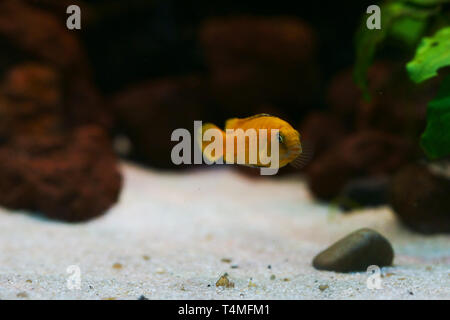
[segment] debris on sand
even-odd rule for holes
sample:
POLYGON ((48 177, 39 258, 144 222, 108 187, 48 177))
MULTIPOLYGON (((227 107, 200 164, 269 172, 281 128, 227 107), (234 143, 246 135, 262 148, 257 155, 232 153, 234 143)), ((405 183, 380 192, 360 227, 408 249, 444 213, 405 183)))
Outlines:
POLYGON ((228 278, 228 274, 225 273, 225 274, 220 277, 220 278, 216 283, 216 287, 234 288, 234 283, 229 280, 228 278))
POLYGON ((162 274, 166 273, 166 270, 163 268, 157 268, 156 271, 157 274, 162 274))
POLYGON ((329 285, 320 285, 319 288, 320 291, 323 291, 329 288, 329 285))

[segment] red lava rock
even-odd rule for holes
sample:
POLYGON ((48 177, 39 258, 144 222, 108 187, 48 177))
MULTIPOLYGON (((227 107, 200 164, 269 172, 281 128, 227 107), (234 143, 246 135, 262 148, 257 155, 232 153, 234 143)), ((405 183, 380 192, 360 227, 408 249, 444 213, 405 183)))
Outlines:
POLYGON ((22 136, 37 137, 58 134, 61 132, 63 124, 63 96, 59 74, 51 68, 37 64, 23 64, 12 69, 8 72, 3 81, 0 88, 0 121, 2 124, 0 131, 0 139, 6 140, 13 139, 17 139, 22 136))
POLYGON ((86 125, 90 125, 92 124, 101 126, 106 129, 109 129, 113 127, 113 117, 111 107, 104 100, 95 87, 91 79, 87 77, 80 76, 76 77, 69 77, 64 79, 64 83, 65 105, 64 112, 66 120, 66 124, 70 126, 86 125))
POLYGON ((204 118, 207 113, 207 104, 206 91, 203 80, 195 76, 184 76, 186 77, 169 78, 147 82, 125 90, 112 98, 111 103, 113 107, 121 130, 131 139, 134 156, 138 159, 150 165, 165 168, 175 168, 171 160, 171 150, 178 142, 171 142, 171 134, 175 129, 184 128, 190 131, 193 139, 193 132, 194 120, 208 120, 204 118))
POLYGON ((352 179, 359 178, 366 176, 375 176, 389 174, 393 172, 411 158, 412 154, 412 147, 408 142, 397 136, 378 131, 364 131, 357 133, 351 134, 318 157, 314 159, 308 167, 307 174, 309 185, 313 193, 318 197, 322 199, 329 200, 338 195, 346 183, 352 179))
POLYGON ((376 62, 369 70, 368 74, 369 88, 371 95, 370 101, 364 100, 360 90, 356 85, 353 78, 352 70, 346 70, 340 73, 332 80, 327 95, 327 100, 333 113, 339 116, 348 128, 354 128, 358 130, 378 130, 407 135, 415 139, 424 130, 427 103, 435 96, 437 88, 436 82, 432 81, 421 85, 414 84, 408 78, 403 66, 387 62, 376 62))
POLYGON ((446 168, 446 173, 441 173, 435 169, 431 169, 430 165, 420 164, 411 164, 404 167, 395 174, 392 180, 390 188, 390 202, 394 210, 401 222, 413 230, 419 232, 427 234, 444 233, 450 233, 450 172, 448 162, 446 168))
MULTIPOLYGON (((67 125, 80 125, 97 124, 108 128, 112 126, 112 119, 101 97, 91 80, 90 68, 84 51, 77 37, 77 33, 68 30, 64 20, 48 11, 50 7, 55 8, 61 6, 61 2, 49 0, 38 2, 17 0, 5 0, 0 2, 0 43, 9 56, 15 58, 6 57, 0 53, 0 69, 7 70, 25 62, 31 62, 46 66, 58 74, 58 81, 64 97, 64 111, 66 115, 67 125)), ((25 74, 23 78, 32 77, 25 74)), ((18 73, 26 71, 22 68, 18 73)), ((19 84, 13 81, 13 85, 19 84)))
POLYGON ((118 170, 117 160, 109 144, 109 140, 104 130, 98 127, 81 127, 75 130, 71 134, 50 140, 44 138, 39 140, 17 142, 13 144, 8 144, 0 146, 0 204, 11 209, 19 209, 37 211, 48 217, 60 220, 76 222, 90 219, 101 215, 117 201, 121 187, 121 176, 118 170))
POLYGON ((347 134, 347 130, 339 119, 335 116, 331 114, 323 112, 310 112, 305 118, 299 126, 299 131, 301 135, 301 139, 305 144, 309 144, 313 149, 315 158, 322 153, 340 142, 347 134))
POLYGON ((20 0, 2 0, 0 3, 0 36, 5 38, 16 48, 34 57, 38 58, 42 61, 49 63, 65 70, 74 70, 79 73, 81 69, 86 69, 86 58, 75 35, 66 28, 64 19, 59 19, 46 11, 32 6, 20 0))
MULTIPOLYGON (((327 95, 327 102, 333 113, 341 117, 341 119, 354 121, 354 116, 358 110, 363 100, 361 91, 354 82, 353 73, 353 69, 347 69, 334 76, 330 83, 327 95)), ((383 85, 387 82, 392 73, 393 65, 385 62, 375 62, 369 70, 368 75, 369 90, 372 94, 372 99, 379 93, 383 85)), ((352 128, 354 125, 352 122, 352 128)))
POLYGON ((49 67, 34 63, 18 65, 9 71, 0 85, 0 170, 0 205, 13 209, 20 209, 38 211, 51 218, 69 221, 81 221, 100 215, 116 202, 121 188, 121 178, 118 168, 117 159, 113 152, 106 131, 100 126, 69 126, 68 115, 65 109, 67 105, 60 73, 49 67))
POLYGON ((304 107, 310 103, 317 88, 318 73, 314 59, 315 49, 315 37, 310 27, 303 22, 294 18, 282 17, 269 18, 257 17, 232 17, 230 18, 215 18, 206 21, 200 30, 200 40, 203 47, 208 65, 210 69, 213 94, 224 104, 225 108, 239 112, 243 109, 251 113, 254 109, 263 105, 271 105, 294 108, 297 113, 299 106, 304 107))

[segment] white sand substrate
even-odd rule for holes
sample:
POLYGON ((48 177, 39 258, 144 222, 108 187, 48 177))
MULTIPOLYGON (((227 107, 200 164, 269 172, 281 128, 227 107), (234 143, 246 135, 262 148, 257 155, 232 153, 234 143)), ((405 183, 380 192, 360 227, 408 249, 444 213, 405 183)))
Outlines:
POLYGON ((0 299, 136 299, 142 295, 150 299, 450 299, 450 235, 426 236, 410 232, 399 223, 390 209, 386 207, 344 214, 332 207, 314 202, 302 180, 297 177, 274 179, 250 179, 228 168, 170 173, 148 170, 129 164, 122 165, 126 183, 119 204, 102 217, 87 223, 71 224, 51 221, 23 212, 11 212, 0 208, 0 299), (340 274, 315 270, 310 264, 314 256, 336 240, 361 227, 370 227, 385 235, 391 242, 395 251, 394 267, 382 268, 381 289, 369 289, 366 284, 369 274, 361 273, 340 274), (226 271, 235 288, 216 288, 215 283, 226 271), (76 282, 76 268, 80 271, 80 282, 76 282), (68 273, 67 267, 77 265, 68 273), (321 291, 318 286, 327 286, 321 291))

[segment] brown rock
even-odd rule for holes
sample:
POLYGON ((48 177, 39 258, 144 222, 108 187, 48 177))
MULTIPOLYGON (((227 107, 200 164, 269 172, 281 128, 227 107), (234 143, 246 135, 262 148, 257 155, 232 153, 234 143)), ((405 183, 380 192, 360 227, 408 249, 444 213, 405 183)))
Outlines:
POLYGON ((6 144, 0 147, 0 204, 9 208, 37 211, 51 218, 68 221, 83 221, 101 215, 113 204, 117 201, 121 187, 121 176, 119 172, 116 158, 112 151, 106 133, 98 127, 80 127, 68 136, 61 136, 52 141, 46 139, 29 141, 25 139, 25 143, 6 144))
POLYGON ((34 137, 48 136, 61 133, 63 123, 63 97, 61 85, 61 80, 57 72, 50 68, 37 64, 23 64, 12 69, 8 72, 0 86, 0 121, 2 125, 0 129, 0 140, 17 139, 23 136, 34 137))
POLYGON ((2 0, 0 3, 0 38, 4 37, 15 49, 64 70, 70 70, 78 72, 86 69, 86 58, 75 35, 66 28, 64 19, 59 19, 46 11, 35 7, 20 0, 2 0))
MULTIPOLYGON (((121 177, 118 171, 117 159, 113 152, 106 131, 98 126, 81 126, 82 122, 74 123, 66 109, 67 102, 63 84, 61 80, 61 73, 50 67, 34 63, 28 63, 11 68, 0 85, 0 124, 4 125, 0 129, 0 204, 9 208, 38 211, 52 218, 70 221, 82 221, 102 214, 117 200, 121 187, 121 177)), ((82 104, 87 99, 80 99, 82 104)))
MULTIPOLYGON (((446 174, 430 167, 424 164, 413 164, 403 167, 393 178, 390 190, 390 202, 400 221, 413 230, 419 232, 428 234, 439 233, 450 233, 450 183, 449 166, 447 162, 446 174)), ((439 168, 440 164, 435 164, 434 166, 439 168)))
POLYGON ((174 168, 171 158, 171 150, 178 142, 171 142, 171 134, 175 129, 184 128, 190 131, 193 138, 194 120, 207 120, 205 113, 207 109, 207 101, 203 80, 195 76, 188 76, 176 78, 169 78, 147 82, 123 91, 111 99, 120 129, 131 139, 134 156, 138 159, 150 165, 166 168, 174 168))
POLYGON ((352 179, 368 176, 376 176, 390 174, 392 173, 411 158, 412 154, 412 149, 410 144, 402 138, 382 132, 376 131, 363 131, 349 136, 325 152, 319 157, 314 159, 308 167, 307 174, 309 185, 313 193, 318 197, 322 199, 328 200, 338 195, 346 183, 352 179))
POLYGON ((263 17, 233 17, 231 18, 215 18, 206 21, 201 29, 200 38, 211 73, 212 90, 216 98, 224 105, 225 109, 235 111, 235 116, 245 116, 239 113, 244 109, 250 114, 254 113, 254 109, 263 105, 273 105, 285 108, 295 108, 294 112, 298 113, 299 108, 310 104, 317 86, 318 74, 314 59, 315 51, 315 37, 310 27, 303 22, 294 18, 284 17, 267 18, 263 17))
POLYGON ((310 112, 305 118, 299 126, 299 131, 301 135, 301 143, 308 144, 313 148, 315 157, 320 156, 324 151, 329 149, 340 142, 347 134, 347 130, 341 121, 334 115, 323 112, 310 112))
MULTIPOLYGON (((27 80, 21 84, 27 85, 30 80, 34 86, 36 82, 34 76, 30 74, 28 62, 44 66, 57 75, 58 94, 63 98, 66 125, 80 125, 97 124, 109 128, 112 124, 112 120, 107 111, 103 101, 92 82, 90 70, 86 55, 77 37, 77 33, 67 29, 65 22, 57 13, 61 7, 61 1, 41 1, 5 0, 0 2, 0 42, 2 49, 0 56, 0 71, 5 71, 13 67, 20 78, 27 80), (19 70, 16 65, 20 65, 19 70)), ((29 87, 20 87, 21 83, 10 78, 14 90, 27 90, 26 95, 30 94, 29 87)), ((33 100, 37 93, 42 100, 43 96, 39 91, 39 84, 31 95, 26 98, 33 100)), ((39 70, 38 76, 43 77, 43 72, 39 70)), ((83 6, 83 14, 87 11, 83 6)))
POLYGON ((376 62, 368 71, 369 90, 372 96, 369 102, 362 98, 361 91, 354 82, 352 70, 346 70, 335 76, 330 85, 327 95, 327 101, 333 112, 345 122, 347 127, 359 130, 379 130, 409 136, 415 140, 423 130, 425 123, 425 116, 427 104, 436 94, 437 82, 433 81, 419 85, 412 83, 408 78, 403 65, 386 62, 376 62))
POLYGON ((29 62, 12 67, 6 74, 0 88, 0 122, 5 124, 0 130, 0 137, 5 136, 53 134, 81 125, 97 124, 107 128, 111 125, 111 118, 105 112, 102 99, 88 78, 80 77, 66 79, 59 71, 47 65, 29 62))

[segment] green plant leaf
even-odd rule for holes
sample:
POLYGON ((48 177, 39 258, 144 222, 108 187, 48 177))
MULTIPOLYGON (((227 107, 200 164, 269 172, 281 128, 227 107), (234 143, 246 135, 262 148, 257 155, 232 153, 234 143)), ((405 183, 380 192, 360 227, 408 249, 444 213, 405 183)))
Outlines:
POLYGON ((405 2, 397 1, 389 1, 380 6, 381 12, 381 29, 377 29, 371 30, 367 28, 366 23, 368 16, 364 16, 361 24, 356 36, 356 58, 354 70, 354 80, 363 92, 363 96, 368 100, 370 96, 367 81, 367 72, 373 60, 377 48, 385 39, 393 23, 399 19, 407 17, 417 20, 424 20, 438 12, 440 8, 438 6, 424 7, 420 7, 412 6, 405 2))
POLYGON ((422 82, 437 75, 437 71, 441 68, 450 65, 450 27, 446 27, 436 32, 435 36, 424 38, 421 42, 416 51, 415 57, 407 65, 407 69, 411 79, 415 82, 418 83, 422 82))
POLYGON ((427 26, 427 21, 424 19, 419 20, 408 17, 404 17, 399 19, 393 23, 389 31, 389 37, 400 40, 403 43, 410 47, 416 46, 420 40, 427 26))
POLYGON ((416 5, 425 6, 433 6, 448 3, 450 2, 450 0, 403 0, 404 2, 408 2, 416 5))
POLYGON ((436 159, 450 156, 450 75, 443 80, 439 92, 435 99, 429 103, 427 111, 427 126, 421 137, 421 147, 430 159, 436 159))

